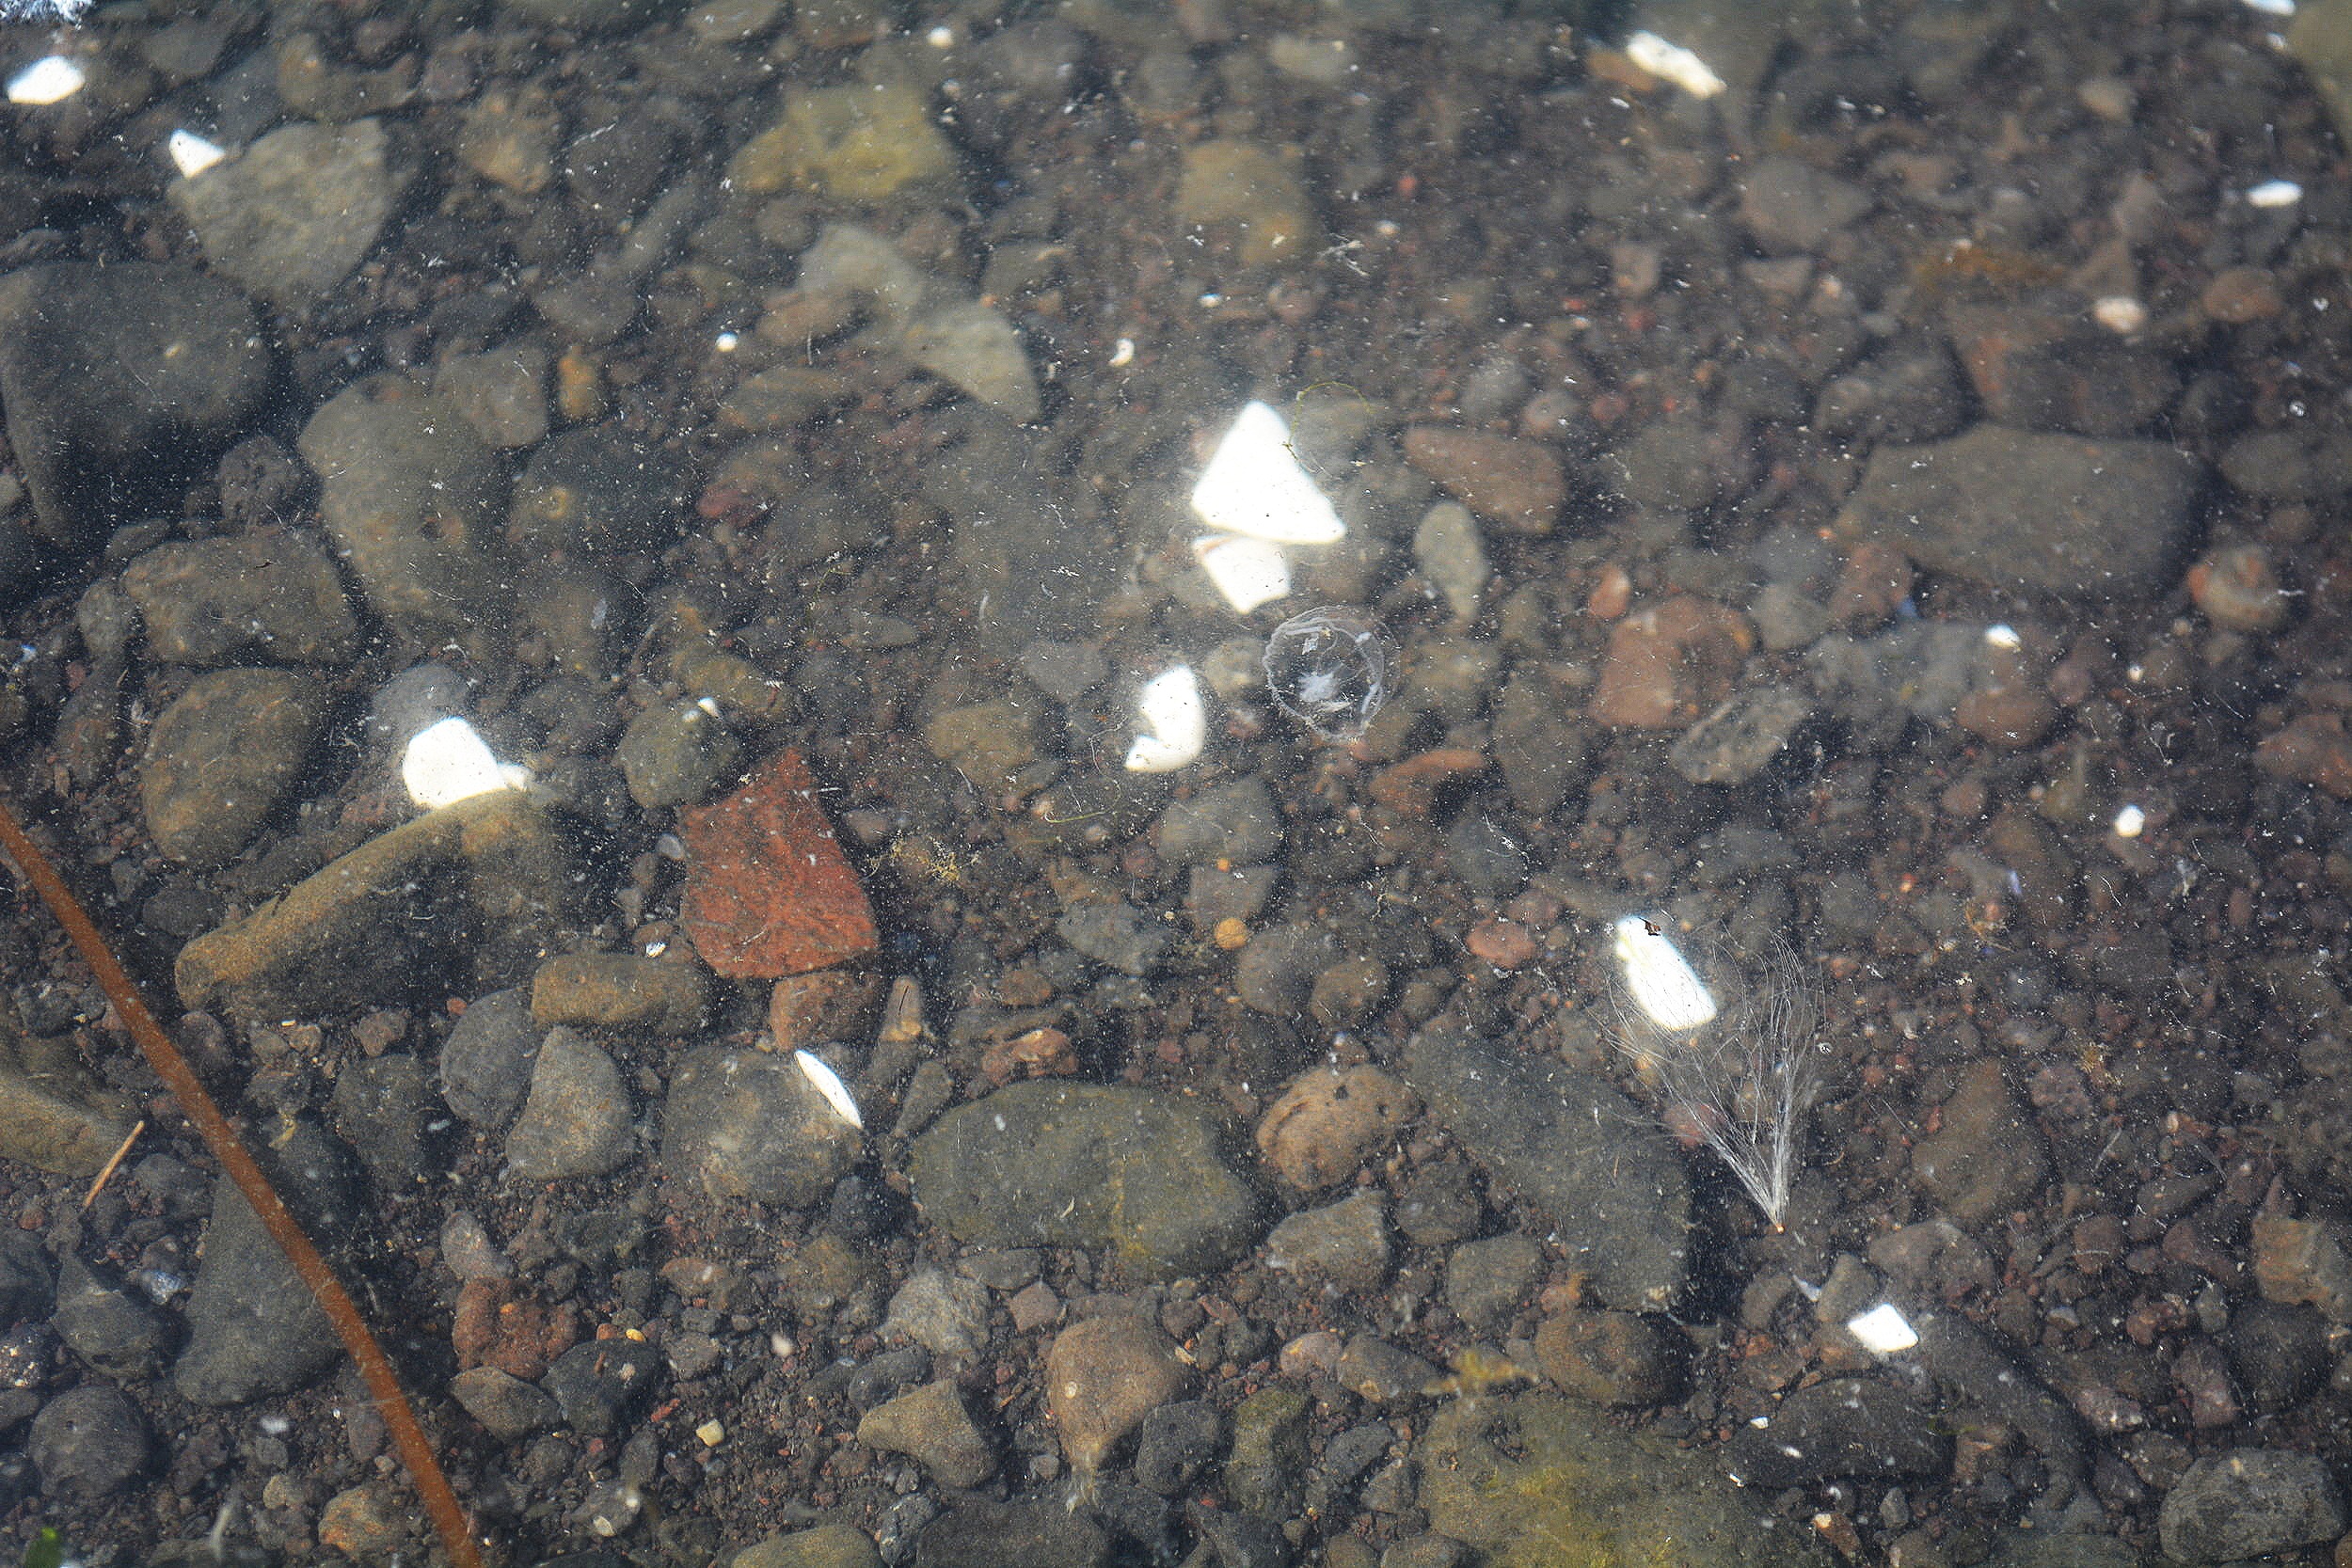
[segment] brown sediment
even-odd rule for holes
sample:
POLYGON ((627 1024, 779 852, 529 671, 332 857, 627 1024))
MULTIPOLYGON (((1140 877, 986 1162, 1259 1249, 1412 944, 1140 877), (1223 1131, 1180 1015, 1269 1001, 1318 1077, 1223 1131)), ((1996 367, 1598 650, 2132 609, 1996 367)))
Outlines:
POLYGON ((469 1522, 388 1359, 349 1295, 151 1010, 110 946, 44 852, 29 838, 8 801, 0 799, 0 845, 41 898, 92 972, 108 1001, 159 1078, 169 1088, 215 1157, 308 1287, 357 1363, 448 1554, 457 1568, 485 1568, 469 1522))

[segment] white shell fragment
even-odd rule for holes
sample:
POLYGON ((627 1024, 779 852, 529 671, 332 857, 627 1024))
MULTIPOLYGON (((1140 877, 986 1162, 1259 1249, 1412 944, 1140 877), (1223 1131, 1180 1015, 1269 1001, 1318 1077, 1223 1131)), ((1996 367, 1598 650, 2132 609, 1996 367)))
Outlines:
POLYGON ((1346 529, 1334 508, 1296 459, 1286 422, 1272 407, 1257 400, 1245 405, 1219 443, 1190 495, 1193 510, 1209 526, 1259 540, 1294 545, 1329 545, 1344 537, 1346 529))
POLYGON ((167 152, 178 172, 183 177, 192 178, 216 166, 226 158, 227 151, 218 145, 185 129, 172 131, 167 141, 167 152))
POLYGON ((1126 770, 1145 773, 1170 772, 1190 765, 1206 749, 1207 713, 1198 676, 1189 665, 1178 665, 1157 673, 1144 684, 1138 699, 1137 730, 1125 759, 1126 770))
POLYGON ((1700 99, 1710 98, 1724 92, 1727 86, 1696 54, 1646 30, 1639 30, 1627 38, 1623 52, 1636 66, 1700 99))
POLYGON ((803 1049, 794 1052, 794 1061, 802 1072, 843 1119, 859 1131, 864 1131, 862 1115, 847 1086, 831 1067, 809 1051, 803 1049))
POLYGON ((1234 612, 1245 615, 1262 606, 1287 596, 1293 591, 1289 560, 1279 546, 1266 541, 1228 533, 1201 535, 1193 542, 1193 552, 1213 583, 1234 612))
POLYGON ((82 66, 67 56, 52 55, 34 61, 9 77, 5 88, 8 101, 16 104, 39 106, 57 103, 76 94, 87 84, 87 73, 82 66))
POLYGON ((2093 318, 2104 327, 2119 335, 2129 336, 2143 330, 2149 321, 2149 309, 2143 302, 2130 295, 2101 296, 2092 307, 2093 318))
POLYGON ((1718 1017, 1719 1006, 1708 987, 1679 948, 1659 927, 1636 914, 1616 919, 1612 927, 1614 954, 1629 998, 1646 1020, 1661 1030, 1679 1034, 1699 1028, 1718 1017))
POLYGON ((528 788, 532 777, 527 768, 501 764, 474 726, 462 717, 449 716, 427 725, 410 737, 403 753, 402 780, 414 804, 430 809, 497 790, 528 788))
POLYGON ((2274 179, 2255 185, 2246 192, 2246 200, 2253 207, 2270 209, 2290 207, 2300 201, 2303 192, 2299 183, 2287 179, 2274 179))
POLYGON ((2137 838, 2145 829, 2147 819, 2145 810, 2137 804, 2126 804, 2118 811, 2111 824, 2111 830, 2117 837, 2128 840, 2137 838))
POLYGON ((1848 1320, 1846 1328, 1865 1348, 1878 1354, 1890 1354, 1912 1349, 1919 1343, 1919 1337, 1901 1311, 1890 1302, 1883 1302, 1848 1320))

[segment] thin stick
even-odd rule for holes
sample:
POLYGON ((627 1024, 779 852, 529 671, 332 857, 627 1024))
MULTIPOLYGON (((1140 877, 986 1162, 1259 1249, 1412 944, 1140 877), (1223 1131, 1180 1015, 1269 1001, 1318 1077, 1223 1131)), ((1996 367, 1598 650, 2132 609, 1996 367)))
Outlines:
POLYGON ((5 799, 0 799, 0 844, 35 889, 82 957, 153 1070, 174 1095, 212 1153, 314 1296, 361 1372, 454 1568, 486 1568, 467 1517, 400 1386, 396 1373, 350 1297, 180 1052, 157 1022, 108 944, 50 860, 27 835, 5 799))
POLYGON ((82 1211, 87 1212, 120 1165, 147 1125, 145 1119, 136 1120, 119 1147, 98 1173, 81 1204, 82 1211))

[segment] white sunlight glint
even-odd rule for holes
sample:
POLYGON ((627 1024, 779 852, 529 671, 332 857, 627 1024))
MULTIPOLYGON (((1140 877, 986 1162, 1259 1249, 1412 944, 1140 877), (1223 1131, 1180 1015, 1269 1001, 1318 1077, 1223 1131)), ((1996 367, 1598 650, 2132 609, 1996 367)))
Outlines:
POLYGON ((465 719, 453 716, 441 719, 416 733, 409 740, 403 755, 402 778, 413 802, 432 809, 496 790, 527 788, 532 777, 528 769, 500 763, 477 730, 465 719))
POLYGON ((1189 666, 1179 665, 1156 674, 1143 685, 1138 703, 1137 731, 1125 759, 1126 770, 1144 773, 1171 772, 1192 764, 1205 749, 1207 737, 1207 711, 1197 674, 1189 666))

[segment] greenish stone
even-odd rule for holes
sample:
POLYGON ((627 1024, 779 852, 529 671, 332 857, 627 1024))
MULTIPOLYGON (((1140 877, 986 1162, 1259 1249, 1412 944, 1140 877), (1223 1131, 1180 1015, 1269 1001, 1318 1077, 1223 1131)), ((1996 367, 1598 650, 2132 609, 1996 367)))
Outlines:
POLYGON ((1663 1562, 1690 1568, 1826 1568, 1828 1555, 1792 1522, 1770 1517, 1704 1454, 1645 1442, 1557 1395, 1530 1394, 1513 1398, 1457 1400, 1440 1411, 1416 1452, 1422 1478, 1419 1498, 1433 1531, 1477 1548, 1489 1568, 1627 1568, 1663 1562))
POLYGON ((1223 1267, 1249 1246, 1262 1229, 1256 1195, 1219 1155, 1217 1129, 1205 1111, 1145 1089, 1048 1082, 1020 1083, 949 1112, 911 1148, 909 1169, 916 1199, 933 1221, 962 1241, 1002 1247, 1046 1245, 1104 1248, 1132 1275, 1155 1280, 1223 1267))
POLYGON ((1225 1471, 1226 1491, 1234 1506, 1246 1512, 1280 1519, 1295 1512, 1297 1480, 1309 1471, 1306 1439, 1311 1400, 1297 1389, 1263 1388, 1243 1401, 1232 1415, 1232 1442, 1225 1471))
POLYGON ((922 95, 911 87, 847 85, 793 94, 783 119, 744 146, 729 164, 734 189, 756 197, 791 189, 809 191, 839 201, 873 206, 912 191, 946 184, 956 170, 955 150, 930 119, 922 95))
POLYGON ((722 782, 739 774, 744 758, 741 745, 726 726, 697 704, 676 704, 640 712, 629 723, 617 747, 615 758, 633 799, 646 809, 692 805, 704 801, 722 782))
POLYGON ((313 680, 272 668, 216 671, 199 677, 157 718, 139 774, 143 815, 158 848, 173 860, 203 870, 224 865, 242 849, 296 782, 324 719, 319 691, 313 680))

